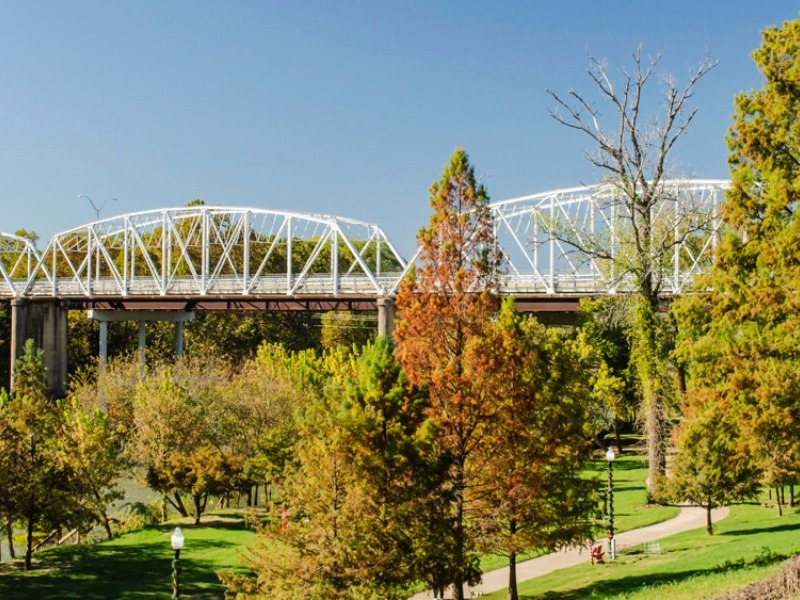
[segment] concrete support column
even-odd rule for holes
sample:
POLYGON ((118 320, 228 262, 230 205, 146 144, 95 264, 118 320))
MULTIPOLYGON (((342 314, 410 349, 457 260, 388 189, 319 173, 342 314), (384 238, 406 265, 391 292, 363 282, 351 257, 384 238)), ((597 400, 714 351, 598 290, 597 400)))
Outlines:
POLYGON ((387 297, 379 297, 377 301, 378 309, 378 335, 391 338, 393 334, 394 328, 395 306, 393 297, 387 297))
POLYGON ((36 347, 44 350, 44 365, 46 370, 47 394, 51 397, 59 397, 65 395, 67 378, 68 310, 57 300, 35 301, 19 298, 12 301, 11 352, 11 379, 10 386, 13 392, 15 363, 23 354, 26 340, 32 339, 36 347))
POLYGON ((145 358, 146 340, 146 320, 138 320, 138 349, 139 357, 140 361, 144 362, 145 358))
POLYGON ((184 325, 184 321, 176 321, 175 326, 175 353, 178 358, 182 358, 183 354, 183 341, 184 325))
POLYGON ((107 334, 109 322, 138 321, 138 347, 140 358, 144 363, 146 344, 146 322, 161 321, 174 322, 176 326, 175 343, 175 352, 178 357, 183 356, 184 330, 184 323, 194 318, 194 311, 181 312, 177 311, 138 310, 134 311, 96 310, 89 310, 88 314, 89 318, 96 320, 100 323, 100 355, 101 365, 107 358, 107 334))
POLYGON ((108 354, 108 321, 99 321, 99 344, 100 364, 101 368, 104 368, 107 362, 108 354))

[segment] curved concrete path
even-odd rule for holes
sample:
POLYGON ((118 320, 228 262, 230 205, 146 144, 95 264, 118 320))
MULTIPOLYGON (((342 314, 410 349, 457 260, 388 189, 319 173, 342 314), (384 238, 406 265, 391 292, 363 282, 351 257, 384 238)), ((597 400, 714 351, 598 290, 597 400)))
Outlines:
MULTIPOLYGON (((675 518, 649 526, 616 534, 616 546, 618 552, 625 548, 653 541, 685 531, 706 526, 706 512, 704 508, 695 506, 681 506, 681 512, 675 518)), ((556 570, 577 565, 590 560, 588 547, 576 547, 545 555, 519 563, 517 567, 517 581, 522 582, 556 570)), ((480 584, 465 589, 465 598, 472 598, 507 588, 509 575, 509 567, 503 567, 483 574, 483 578, 480 584)), ((715 523, 728 516, 728 507, 721 507, 712 511, 712 519, 715 523)), ((427 591, 414 595, 411 600, 433 600, 433 592, 427 591)), ((445 598, 452 598, 450 594, 445 598)))

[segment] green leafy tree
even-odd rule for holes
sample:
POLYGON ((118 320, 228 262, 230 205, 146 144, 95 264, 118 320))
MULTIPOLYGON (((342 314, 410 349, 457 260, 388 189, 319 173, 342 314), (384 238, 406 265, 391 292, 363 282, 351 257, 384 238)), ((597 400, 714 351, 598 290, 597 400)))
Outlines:
POLYGON ((397 314, 395 337, 398 358, 412 385, 427 386, 430 399, 429 417, 438 430, 442 453, 450 457, 449 485, 453 491, 452 537, 450 577, 454 585, 454 597, 458 600, 464 599, 464 584, 479 578, 476 538, 468 529, 469 490, 477 481, 473 453, 481 442, 483 426, 494 418, 495 398, 482 381, 471 376, 469 344, 483 335, 485 327, 498 310, 497 279, 501 257, 496 245, 487 192, 477 182, 466 151, 457 148, 440 178, 430 188, 430 203, 433 210, 429 226, 421 229, 418 235, 419 267, 400 287, 396 302, 397 314))
POLYGON ((20 464, 15 460, 16 454, 21 443, 20 437, 21 433, 16 426, 15 414, 11 409, 8 395, 5 389, 0 389, 0 516, 2 516, 4 533, 7 535, 11 557, 14 557, 13 536, 13 521, 16 515, 16 488, 23 475, 20 470, 20 464))
POLYGON ((509 560, 509 600, 517 600, 516 557, 526 551, 550 551, 581 542, 591 535, 593 514, 596 508, 595 483, 580 475, 591 455, 591 392, 588 387, 587 369, 566 333, 558 328, 548 329, 534 319, 521 316, 516 312, 513 300, 507 298, 497 319, 469 350, 476 355, 472 376, 483 379, 494 389, 498 410, 495 419, 488 427, 476 454, 482 466, 481 488, 474 493, 475 515, 481 526, 480 544, 484 550, 505 555, 509 560))
POLYGON ((219 494, 231 487, 241 467, 241 460, 234 455, 217 425, 220 393, 220 388, 226 383, 229 372, 227 364, 206 357, 202 360, 184 361, 174 367, 160 366, 150 371, 135 389, 133 400, 133 428, 128 449, 131 457, 145 468, 149 486, 163 494, 181 515, 189 516, 181 494, 188 494, 193 504, 195 522, 199 522, 210 495, 219 494))
POLYGON ((301 409, 298 419, 298 442, 293 449, 293 460, 287 465, 285 475, 285 501, 277 505, 274 523, 261 531, 261 540, 251 555, 250 562, 257 574, 256 582, 243 580, 230 582, 229 586, 239 594, 248 589, 257 597, 294 598, 330 598, 345 597, 358 578, 348 567, 349 536, 358 507, 358 497, 349 493, 356 484, 356 477, 346 433, 347 412, 340 405, 348 366, 345 353, 341 350, 323 359, 313 359, 313 364, 306 362, 306 372, 316 371, 315 376, 327 380, 309 399, 309 403, 301 409), (294 523, 279 517, 283 511, 292 516, 294 523), (305 524, 299 520, 300 516, 309 518, 305 524))
POLYGON ((42 350, 37 348, 32 340, 27 340, 22 355, 15 365, 17 374, 15 390, 11 400, 5 401, 2 412, 4 436, 14 479, 10 486, 6 507, 12 519, 18 519, 23 523, 26 534, 26 550, 24 564, 26 571, 32 568, 32 555, 36 532, 41 529, 49 531, 57 526, 81 523, 81 508, 75 501, 68 470, 61 468, 58 461, 59 429, 59 416, 56 405, 45 397, 46 384, 42 350))
MULTIPOLYGON (((619 310, 618 299, 582 300, 576 339, 577 348, 581 359, 589 366, 589 376, 595 409, 594 416, 600 437, 610 429, 613 433, 619 455, 624 451, 620 435, 620 428, 630 426, 636 418, 638 401, 635 378, 632 372, 630 349, 625 323, 619 321, 625 310, 619 310)), ((604 447, 604 441, 599 439, 595 441, 599 447, 604 447)))
POLYGON ((299 353, 296 358, 281 345, 265 344, 260 348, 256 357, 246 361, 222 390, 220 409, 213 411, 217 415, 217 428, 230 448, 232 454, 242 460, 242 467, 236 487, 248 495, 248 501, 257 504, 259 485, 280 484, 284 469, 292 460, 293 447, 297 440, 295 413, 308 403, 309 391, 300 381, 302 370, 293 366, 308 357, 308 352, 299 353))
POLYGON ((21 228, 14 232, 15 235, 25 238, 31 241, 35 246, 40 238, 39 234, 34 231, 21 228))
POLYGON ((196 312, 195 319, 187 323, 185 336, 187 354, 207 354, 222 355, 235 364, 240 364, 246 359, 255 357, 262 343, 276 343, 284 345, 288 350, 320 349, 321 332, 319 320, 315 319, 313 313, 302 311, 264 311, 214 312, 196 312))
POLYGON ((442 483, 435 475, 442 472, 429 459, 432 433, 424 416, 425 396, 409 394, 404 375, 393 361, 391 346, 381 338, 355 357, 340 347, 323 355, 316 365, 327 381, 301 412, 294 462, 287 464, 285 501, 281 505, 293 518, 287 522, 282 519, 261 533, 262 544, 252 553, 252 563, 258 575, 257 581, 231 581, 232 590, 273 598, 372 598, 399 599, 408 597, 410 586, 419 579, 427 557, 418 542, 429 529, 425 511, 421 509, 431 492, 428 486, 442 483))
POLYGON ((367 320, 369 316, 365 313, 349 311, 329 311, 322 314, 321 321, 321 346, 326 349, 338 346, 350 346, 354 345, 362 346, 375 337, 376 324, 367 320))
POLYGON ((58 462, 61 468, 69 472, 77 499, 87 510, 91 511, 102 524, 109 539, 113 537, 108 511, 109 507, 116 501, 125 497, 118 487, 118 479, 125 464, 117 439, 107 414, 97 409, 88 411, 82 409, 76 399, 60 408, 58 462))
POLYGON ((735 502, 753 499, 759 492, 758 472, 752 456, 745 450, 741 441, 741 430, 735 416, 725 409, 725 404, 720 405, 712 393, 693 393, 691 403, 684 407, 684 418, 675 433, 677 453, 673 461, 668 482, 668 494, 677 502, 688 501, 706 508, 706 530, 709 535, 713 535, 712 509, 735 502))

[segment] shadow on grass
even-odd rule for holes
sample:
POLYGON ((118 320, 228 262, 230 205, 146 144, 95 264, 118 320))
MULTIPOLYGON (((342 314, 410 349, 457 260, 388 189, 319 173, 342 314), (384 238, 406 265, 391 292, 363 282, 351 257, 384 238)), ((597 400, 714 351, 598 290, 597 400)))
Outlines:
MULTIPOLYGON (((588 598, 604 598, 621 596, 632 591, 648 588, 653 588, 654 598, 658 596, 657 586, 665 584, 679 583, 694 577, 726 572, 735 569, 740 569, 747 565, 741 564, 728 564, 708 569, 695 569, 678 572, 650 574, 650 575, 624 577, 612 580, 595 582, 582 588, 560 592, 553 591, 535 595, 520 594, 520 600, 580 600, 588 598)), ((762 565, 780 562, 786 557, 776 555, 773 560, 758 562, 762 565)))
POLYGON ((724 535, 741 536, 761 533, 795 531, 800 529, 800 523, 786 523, 784 524, 768 527, 731 530, 720 531, 719 534, 724 535))
POLYGON ((615 494, 625 491, 636 491, 640 489, 640 486, 630 485, 618 485, 616 484, 612 487, 615 494))
POLYGON ((618 459, 623 458, 622 460, 615 460, 613 464, 613 472, 622 471, 635 470, 643 468, 643 463, 639 460, 623 460, 628 457, 635 458, 635 455, 627 455, 627 454, 622 457, 618 457, 618 459))
MULTIPOLYGON (((9 570, 7 566, 0 573, 0 597, 4 600, 20 600, 34 598, 58 598, 67 600, 90 599, 119 599, 126 600, 170 597, 172 591, 171 578, 173 553, 167 538, 126 543, 124 538, 111 543, 57 548, 44 553, 36 560, 34 571, 9 570)), ((217 539, 193 539, 190 548, 185 548, 181 557, 181 596, 190 599, 221 599, 224 595, 224 589, 215 572, 221 567, 210 559, 203 559, 204 553, 238 546, 238 543, 217 539)), ((242 523, 218 524, 213 529, 242 529, 242 523)), ((157 536, 161 530, 152 530, 157 536)))

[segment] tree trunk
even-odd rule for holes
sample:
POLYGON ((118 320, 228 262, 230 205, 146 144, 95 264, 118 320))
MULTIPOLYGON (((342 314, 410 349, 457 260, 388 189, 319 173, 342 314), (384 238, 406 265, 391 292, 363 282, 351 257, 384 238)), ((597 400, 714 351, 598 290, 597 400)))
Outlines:
MULTIPOLYGON (((516 552, 512 551, 509 554, 509 577, 508 600, 518 600, 518 598, 516 564, 516 552)), ((510 540, 513 546, 517 527, 517 523, 516 519, 510 519, 509 526, 510 540)))
POLYGON ((660 371, 663 364, 658 339, 658 327, 657 317, 658 299, 652 291, 648 294, 645 289, 641 289, 632 332, 632 349, 636 356, 635 361, 636 371, 642 389, 646 420, 646 428, 648 454, 647 503, 653 502, 656 494, 656 486, 659 479, 666 472, 666 421, 663 392, 660 380, 660 371))
POLYGON ((709 500, 706 505, 706 529, 708 535, 713 535, 712 512, 712 504, 709 500))
POLYGON ((9 513, 6 519, 6 533, 8 541, 9 547, 9 554, 12 559, 16 558, 16 555, 14 547, 13 532, 12 519, 9 513))
POLYGON ((778 512, 778 515, 781 516, 783 515, 783 508, 780 490, 776 486, 775 490, 775 494, 778 512))
POLYGON ((29 501, 29 509, 27 517, 27 525, 26 548, 24 563, 24 570, 28 571, 32 569, 33 527, 34 523, 34 519, 32 505, 32 501, 29 501))
POLYGON ((518 600, 516 565, 516 553, 512 552, 509 556, 509 577, 508 600, 518 600))
POLYGON ((201 516, 203 511, 202 494, 193 494, 194 510, 194 524, 199 526, 201 516))
POLYGON ((166 496, 171 504, 173 505, 182 517, 188 517, 189 514, 186 508, 178 491, 174 491, 173 494, 174 499, 166 496))
POLYGON ((168 516, 168 498, 166 494, 162 495, 161 510, 161 521, 166 523, 168 516))
POLYGON ((113 538, 113 534, 107 514, 105 510, 101 510, 100 513, 103 524, 105 530, 107 535, 107 539, 110 540, 113 538))
POLYGON ((113 535, 107 513, 105 509, 103 508, 104 504, 98 492, 94 489, 93 494, 98 507, 102 507, 99 510, 100 517, 109 540, 113 539, 113 535))
POLYGON ((519 600, 519 596, 517 590, 517 552, 512 552, 508 557, 508 600, 519 600))
POLYGON ((456 463, 456 471, 454 479, 455 488, 454 511, 455 570, 453 580, 453 600, 464 600, 464 584, 465 550, 464 511, 464 469, 463 458, 456 463))

